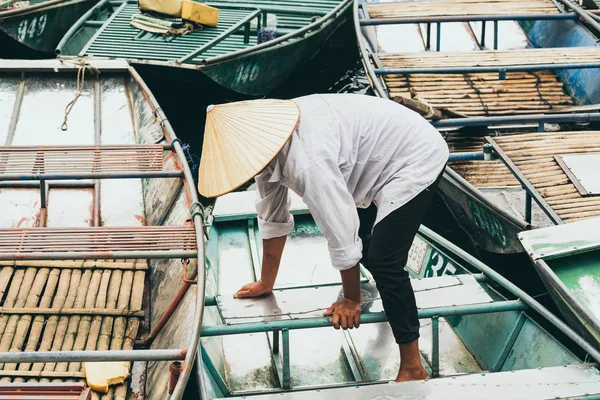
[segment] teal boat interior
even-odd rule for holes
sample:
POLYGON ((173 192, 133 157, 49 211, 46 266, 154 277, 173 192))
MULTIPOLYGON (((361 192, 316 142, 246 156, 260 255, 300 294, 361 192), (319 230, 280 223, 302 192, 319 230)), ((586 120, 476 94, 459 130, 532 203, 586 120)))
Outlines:
POLYGON ((257 31, 262 27, 276 27, 276 37, 281 38, 290 36, 288 40, 299 40, 304 33, 302 28, 311 28, 318 29, 316 22, 326 20, 344 5, 350 3, 346 0, 327 0, 321 1, 311 0, 299 2, 284 0, 270 0, 248 1, 228 0, 205 3, 219 9, 219 21, 217 27, 204 26, 200 29, 184 35, 168 36, 139 30, 130 24, 132 16, 140 13, 137 1, 102 1, 79 21, 65 36, 57 48, 57 54, 65 56, 75 56, 121 58, 137 61, 155 62, 178 66, 207 64, 214 58, 249 49, 258 45, 257 31))
POLYGON ((595 218, 521 233, 519 237, 534 264, 537 271, 566 320, 591 342, 600 347, 600 218, 595 218))
POLYGON ((331 266, 326 241, 303 202, 292 193, 291 211, 296 225, 287 240, 274 292, 266 297, 251 299, 234 299, 232 294, 243 285, 260 277, 261 242, 254 205, 254 191, 232 193, 218 198, 208 217, 208 240, 206 246, 206 295, 199 358, 202 362, 200 377, 205 399, 252 395, 256 399, 337 398, 362 398, 411 399, 425 396, 429 399, 470 398, 481 396, 512 397, 516 392, 528 399, 600 396, 600 373, 595 365, 587 362, 600 357, 597 351, 531 298, 479 261, 422 225, 413 244, 407 265, 419 308, 422 361, 430 376, 428 381, 392 384, 398 370, 399 353, 372 278, 367 270, 362 270, 363 309, 360 329, 336 331, 321 313, 342 294, 339 273, 331 266), (568 338, 560 340, 548 330, 548 326, 561 331, 568 338))

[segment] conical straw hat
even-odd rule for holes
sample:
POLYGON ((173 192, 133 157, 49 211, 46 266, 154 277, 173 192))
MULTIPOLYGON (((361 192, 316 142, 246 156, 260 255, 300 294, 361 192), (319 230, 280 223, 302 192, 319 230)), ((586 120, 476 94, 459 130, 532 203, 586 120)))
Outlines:
POLYGON ((299 120, 299 107, 291 100, 262 99, 229 103, 207 107, 207 115, 199 173, 198 190, 204 196, 209 198, 223 195, 241 186, 256 175, 277 155, 293 132, 299 120))

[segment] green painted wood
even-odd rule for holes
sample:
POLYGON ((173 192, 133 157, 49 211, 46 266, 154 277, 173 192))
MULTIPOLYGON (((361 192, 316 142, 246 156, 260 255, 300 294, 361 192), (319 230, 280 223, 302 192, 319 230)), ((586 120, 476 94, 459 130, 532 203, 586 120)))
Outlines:
MULTIPOLYGON (((135 3, 127 3, 123 8, 117 11, 109 25, 104 28, 100 34, 89 43, 84 53, 86 55, 144 60, 167 61, 173 61, 181 58, 218 38, 236 23, 252 14, 254 10, 220 10, 219 24, 217 28, 206 27, 188 34, 178 36, 171 40, 164 36, 141 31, 130 25, 131 16, 140 12, 135 3)), ((251 40, 247 45, 243 40, 243 36, 238 37, 229 37, 206 51, 196 55, 190 62, 197 62, 208 56, 222 54, 229 51, 233 51, 256 44, 251 40)))
MULTIPOLYGON (((127 3, 123 9, 119 10, 102 32, 87 45, 83 54, 106 57, 119 57, 136 60, 172 61, 180 59, 193 64, 201 63, 204 59, 221 55, 256 45, 256 34, 251 34, 249 43, 244 43, 243 34, 229 36, 221 40, 226 32, 240 22, 252 15, 252 8, 220 8, 219 25, 215 28, 204 26, 201 30, 171 38, 149 33, 143 33, 130 25, 131 16, 140 12, 136 3, 127 3), (198 49, 202 50, 191 59, 185 58, 198 49), (219 43, 211 46, 215 42, 219 43)), ((250 2, 228 1, 219 3, 249 7, 253 6, 254 10, 271 5, 287 9, 282 15, 278 15, 278 27, 287 30, 299 29, 311 22, 311 18, 304 15, 293 15, 295 10, 309 11, 312 7, 326 13, 336 7, 341 1, 329 1, 321 2, 311 2, 263 1, 250 2)))

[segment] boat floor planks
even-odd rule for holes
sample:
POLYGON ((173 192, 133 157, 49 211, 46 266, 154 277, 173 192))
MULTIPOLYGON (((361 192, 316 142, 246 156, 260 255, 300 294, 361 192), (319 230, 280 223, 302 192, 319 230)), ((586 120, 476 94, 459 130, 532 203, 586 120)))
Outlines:
POLYGON ((518 169, 548 204, 551 209, 565 222, 572 222, 594 217, 600 216, 600 199, 594 196, 583 196, 553 156, 560 155, 580 155, 600 152, 600 131, 582 131, 580 132, 537 133, 523 134, 516 137, 496 137, 492 139, 504 153, 506 158, 514 163, 518 169))

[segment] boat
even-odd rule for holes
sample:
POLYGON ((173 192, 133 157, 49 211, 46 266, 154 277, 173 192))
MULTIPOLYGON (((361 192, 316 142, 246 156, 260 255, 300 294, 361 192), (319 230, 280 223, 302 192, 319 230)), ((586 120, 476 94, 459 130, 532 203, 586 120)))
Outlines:
POLYGON ((351 0, 305 0, 301 1, 275 0, 227 0, 205 3, 219 9, 218 27, 205 26, 188 34, 167 36, 143 31, 130 25, 131 18, 140 12, 136 1, 125 1, 121 3, 106 0, 100 2, 95 9, 81 18, 64 37, 57 47, 56 52, 59 56, 73 56, 89 58, 116 58, 125 59, 137 67, 144 77, 158 77, 175 82, 204 82, 207 77, 207 83, 216 82, 217 86, 245 96, 262 96, 278 87, 297 69, 316 54, 327 40, 350 16, 351 0), (259 43, 257 33, 261 28, 275 25, 277 32, 276 38, 259 43))
POLYGON ((53 59, 45 60, 0 60, 0 203, 0 361, 0 397, 17 398, 101 398, 182 399, 194 363, 203 308, 203 275, 196 276, 204 267, 202 211, 181 144, 160 107, 135 69, 122 60, 93 60, 75 63, 53 59), (109 388, 108 393, 91 393, 83 363, 95 371, 98 362, 126 362, 127 373, 116 376, 126 381, 109 388))
POLYGON ((422 361, 430 376, 427 381, 392 383, 398 370, 398 352, 373 280, 367 270, 361 268, 362 310, 360 328, 346 331, 332 329, 330 318, 322 317, 322 312, 342 294, 339 273, 331 265, 326 241, 302 200, 290 191, 295 226, 287 239, 275 288, 272 294, 255 299, 235 299, 231 296, 242 286, 260 276, 261 244, 254 205, 255 193, 251 190, 235 192, 219 197, 208 212, 207 224, 205 309, 198 358, 202 360, 199 372, 203 399, 217 399, 244 396, 260 399, 343 398, 379 399, 422 398, 434 399, 463 398, 508 398, 531 399, 566 398, 597 398, 600 393, 600 372, 594 362, 600 355, 596 349, 535 300, 483 263, 422 225, 410 251, 407 269, 411 275, 421 321, 420 342, 422 361))
MULTIPOLYGON (((440 185, 441 196, 451 213, 479 251, 501 254, 523 254, 524 250, 517 236, 519 232, 566 222, 556 218, 538 193, 516 173, 509 160, 501 155, 488 139, 511 137, 516 144, 523 133, 539 138, 592 129, 600 118, 600 86, 596 77, 600 70, 600 51, 596 34, 600 28, 595 16, 568 0, 538 0, 531 2, 518 0, 486 1, 454 0, 407 2, 367 2, 356 0, 354 4, 355 29, 362 61, 376 96, 394 100, 418 112, 438 128, 450 147, 451 156, 440 185)), ((556 170, 557 165, 550 163, 551 170, 556 170)), ((537 146, 532 140, 528 146, 537 146)))
POLYGON ((598 236, 600 231, 600 218, 594 218, 568 224, 544 228, 533 231, 520 233, 519 237, 540 277, 564 318, 577 332, 600 349, 600 306, 598 294, 600 290, 599 270, 600 266, 600 240, 598 236))
POLYGON ((96 0, 9 0, 0 2, 0 58, 47 58, 52 56, 56 47, 63 36, 74 23, 98 1, 96 0))

